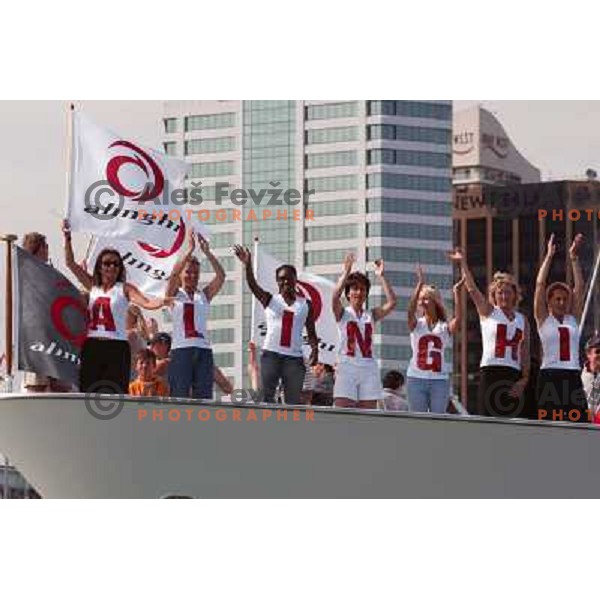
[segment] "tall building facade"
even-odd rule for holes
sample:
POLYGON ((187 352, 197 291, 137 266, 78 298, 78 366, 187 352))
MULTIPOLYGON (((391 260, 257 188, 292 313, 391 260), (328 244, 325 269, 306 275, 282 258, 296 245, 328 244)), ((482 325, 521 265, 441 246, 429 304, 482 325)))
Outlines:
POLYGON ((452 247, 452 192, 451 185, 452 101, 203 101, 166 103, 164 114, 164 148, 167 153, 181 157, 191 164, 188 188, 201 183, 203 201, 200 207, 212 231, 211 244, 227 271, 227 284, 213 302, 209 323, 216 362, 239 386, 245 382, 246 347, 250 332, 250 294, 245 284, 241 267, 229 249, 236 242, 251 246, 257 236, 261 247, 279 259, 331 279, 337 279, 345 254, 352 251, 357 257, 357 269, 368 271, 373 283, 369 306, 380 304, 384 294, 373 277, 373 260, 384 258, 386 272, 399 297, 398 309, 383 322, 373 342, 382 369, 406 368, 411 353, 406 321, 406 306, 415 282, 415 265, 420 262, 430 282, 438 286, 447 300, 451 298, 452 270, 445 253, 452 247), (294 206, 265 206, 273 189, 290 190, 288 197, 298 201, 294 206), (243 205, 229 195, 238 188, 255 195, 243 205), (272 209, 272 216, 264 217, 263 208, 272 209), (267 190, 261 204, 256 204, 263 190, 267 190), (286 219, 276 213, 287 209, 286 219))

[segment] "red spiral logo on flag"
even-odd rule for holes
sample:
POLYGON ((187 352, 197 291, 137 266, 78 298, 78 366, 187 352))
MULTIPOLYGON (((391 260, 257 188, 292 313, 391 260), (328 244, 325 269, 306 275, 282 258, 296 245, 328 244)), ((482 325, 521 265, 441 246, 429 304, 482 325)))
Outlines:
POLYGON ((117 193, 137 202, 145 202, 153 199, 160 195, 164 188, 164 177, 161 170, 154 160, 143 150, 131 142, 123 140, 119 140, 111 144, 108 148, 123 147, 133 151, 137 155, 119 155, 111 158, 106 167, 106 179, 117 193), (151 171, 153 181, 148 181, 141 192, 132 191, 124 186, 121 181, 119 175, 120 168, 126 164, 137 165, 149 179, 151 171))
POLYGON ((50 318, 56 330, 64 339, 69 341, 79 348, 81 348, 87 336, 87 321, 88 317, 87 310, 80 299, 70 296, 61 296, 56 298, 50 308, 50 318), (83 327, 80 331, 75 331, 71 329, 72 324, 65 319, 64 311, 68 309, 72 309, 82 314, 83 318, 83 327))
POLYGON ((176 239, 170 249, 164 249, 142 242, 138 242, 138 245, 146 252, 155 258, 167 258, 179 251, 184 241, 186 233, 186 228, 183 219, 180 218, 180 224, 176 239))
POLYGON ((298 280, 297 283, 298 288, 297 292, 301 297, 306 298, 311 301, 313 312, 314 320, 317 321, 322 311, 323 304, 320 293, 316 287, 306 282, 298 280))

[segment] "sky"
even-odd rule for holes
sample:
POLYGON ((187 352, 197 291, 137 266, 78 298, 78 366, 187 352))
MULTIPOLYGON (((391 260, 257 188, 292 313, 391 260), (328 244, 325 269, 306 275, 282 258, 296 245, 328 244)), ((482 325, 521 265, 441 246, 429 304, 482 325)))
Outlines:
MULTIPOLYGON (((28 231, 41 231, 47 235, 54 264, 62 264, 62 244, 60 225, 64 209, 66 193, 65 175, 67 103, 56 101, 0 101, 0 131, 2 138, 0 149, 0 179, 3 188, 0 198, 0 231, 21 235, 28 231)), ((590 166, 600 172, 600 101, 509 101, 455 100, 454 109, 459 110, 478 103, 495 114, 518 149, 526 158, 541 170, 543 179, 580 178, 590 166)), ((85 101, 76 103, 77 108, 84 111, 99 124, 147 146, 159 147, 161 140, 162 101, 85 101)), ((81 257, 86 245, 86 237, 74 233, 76 254, 81 257)), ((0 298, 4 297, 4 261, 3 248, 0 252, 0 298)), ((0 324, 4 323, 3 300, 0 304, 0 324)), ((4 346, 0 335, 0 355, 4 346)))

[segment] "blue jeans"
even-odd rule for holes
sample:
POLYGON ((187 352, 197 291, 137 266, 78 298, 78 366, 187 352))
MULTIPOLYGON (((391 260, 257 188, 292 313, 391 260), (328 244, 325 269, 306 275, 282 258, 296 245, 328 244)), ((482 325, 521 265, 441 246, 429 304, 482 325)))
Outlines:
POLYGON ((275 401, 274 396, 280 379, 282 380, 285 402, 287 404, 301 404, 301 395, 306 369, 303 358, 284 355, 270 351, 264 350, 261 356, 261 362, 262 402, 271 403, 275 401))
POLYGON ((168 378, 170 390, 170 396, 182 398, 209 399, 213 398, 214 369, 213 354, 211 349, 191 347, 171 350, 168 371, 168 378))
POLYGON ((446 413, 450 395, 450 382, 449 378, 441 379, 427 379, 408 376, 407 379, 407 393, 409 405, 412 412, 428 412, 441 414, 446 413))

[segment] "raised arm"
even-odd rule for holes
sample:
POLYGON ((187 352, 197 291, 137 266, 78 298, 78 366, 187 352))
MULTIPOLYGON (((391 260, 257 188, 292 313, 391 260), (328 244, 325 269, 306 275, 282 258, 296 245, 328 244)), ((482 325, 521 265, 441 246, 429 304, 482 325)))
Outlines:
POLYGON ((493 307, 478 288, 468 266, 466 259, 460 249, 456 248, 453 252, 449 254, 449 258, 454 262, 460 265, 462 271, 462 275, 465 279, 466 287, 475 305, 480 317, 486 317, 490 315, 493 309, 493 307))
POLYGON ((341 296, 344 290, 346 281, 352 269, 352 267, 356 259, 353 253, 348 253, 344 260, 342 273, 339 278, 332 296, 332 309, 337 322, 341 320, 343 313, 343 306, 341 300, 341 296))
POLYGON ((214 278, 204 287, 204 293, 208 301, 210 302, 222 287, 225 281, 226 274, 220 262, 210 249, 208 241, 200 235, 198 237, 200 248, 207 258, 212 267, 215 274, 214 278))
POLYGON ((260 379, 259 368, 257 359, 256 354, 256 346, 255 342, 251 340, 248 344, 248 349, 249 357, 247 369, 248 369, 248 373, 252 390, 258 391, 260 387, 260 379))
POLYGON ((195 248, 194 233, 191 227, 188 231, 187 240, 187 244, 181 259, 177 261, 170 276, 167 284, 167 288, 165 293, 166 297, 174 297, 176 294, 180 286, 180 282, 181 274, 185 266, 192 256, 195 248))
POLYGON ((305 325, 308 337, 308 341, 311 348, 311 352, 308 361, 310 367, 318 363, 318 338, 316 332, 314 314, 312 304, 308 301, 308 313, 305 325))
POLYGON ((416 313, 419 295, 424 284, 422 267, 417 264, 416 269, 417 280, 415 288, 409 300, 407 308, 408 325, 410 332, 415 329, 417 322, 416 313))
POLYGON ((215 366, 213 370, 214 376, 214 381, 224 394, 231 394, 234 390, 233 386, 229 380, 219 367, 215 366))
POLYGON ((375 275, 379 280, 385 295, 385 302, 379 307, 373 308, 373 317, 376 322, 382 319, 392 312, 395 308, 397 303, 397 297, 392 287, 384 276, 384 262, 382 258, 375 261, 375 275))
POLYGON ((462 286, 465 282, 465 277, 463 276, 453 287, 454 309, 454 316, 451 320, 448 326, 449 334, 454 335, 459 328, 461 323, 462 317, 462 304, 460 296, 462 286))
POLYGON ((171 305, 173 301, 171 297, 163 298, 149 298, 142 293, 136 286, 130 283, 125 283, 125 293, 130 301, 140 307, 149 310, 157 310, 165 306, 171 305))
POLYGON ((577 320, 580 319, 583 311, 584 303, 584 295, 585 287, 580 260, 578 255, 579 249, 583 243, 584 239, 582 234, 577 234, 574 239, 570 248, 569 252, 573 273, 574 281, 573 296, 572 311, 577 320))
POLYGON ((548 315, 546 300, 546 284, 553 258, 556 251, 556 246, 554 242, 554 234, 551 234, 547 246, 547 251, 537 275, 534 299, 534 316, 539 328, 543 323, 548 315))
POLYGON ((246 274, 246 280, 250 289, 254 295, 264 307, 267 307, 273 295, 260 287, 255 278, 253 271, 251 254, 248 248, 237 245, 236 244, 233 249, 236 256, 242 263, 244 265, 246 274))
POLYGON ((65 257, 66 265, 84 288, 88 291, 93 287, 93 277, 80 265, 75 261, 71 238, 71 230, 68 220, 64 219, 62 225, 62 230, 64 235, 65 257))

